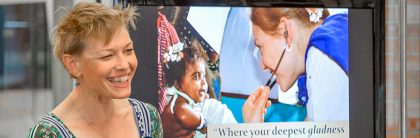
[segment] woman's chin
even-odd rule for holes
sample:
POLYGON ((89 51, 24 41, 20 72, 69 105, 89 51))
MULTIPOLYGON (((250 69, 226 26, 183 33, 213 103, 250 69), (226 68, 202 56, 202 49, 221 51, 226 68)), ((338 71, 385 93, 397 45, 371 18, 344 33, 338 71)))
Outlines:
POLYGON ((123 99, 128 98, 131 94, 131 90, 126 90, 122 91, 114 91, 114 98, 117 99, 123 99))
POLYGON ((285 83, 287 82, 278 78, 276 80, 277 83, 280 87, 281 91, 285 92, 289 91, 287 90, 292 86, 290 85, 287 83, 285 83))

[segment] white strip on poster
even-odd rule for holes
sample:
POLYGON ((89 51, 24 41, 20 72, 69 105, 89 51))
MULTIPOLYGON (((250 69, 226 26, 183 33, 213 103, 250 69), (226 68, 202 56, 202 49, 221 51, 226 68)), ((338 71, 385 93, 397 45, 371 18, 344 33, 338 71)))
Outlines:
POLYGON ((349 121, 334 121, 332 122, 296 122, 274 123, 251 123, 233 124, 213 125, 209 125, 207 131, 209 138, 275 138, 337 138, 349 138, 349 121))

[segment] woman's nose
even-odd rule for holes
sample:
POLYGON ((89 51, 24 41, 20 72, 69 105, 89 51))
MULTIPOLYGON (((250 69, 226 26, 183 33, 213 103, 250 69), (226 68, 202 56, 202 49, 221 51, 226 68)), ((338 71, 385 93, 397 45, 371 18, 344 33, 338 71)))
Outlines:
POLYGON ((129 62, 128 57, 123 56, 119 56, 117 61, 116 64, 115 69, 118 71, 125 70, 129 68, 129 62))

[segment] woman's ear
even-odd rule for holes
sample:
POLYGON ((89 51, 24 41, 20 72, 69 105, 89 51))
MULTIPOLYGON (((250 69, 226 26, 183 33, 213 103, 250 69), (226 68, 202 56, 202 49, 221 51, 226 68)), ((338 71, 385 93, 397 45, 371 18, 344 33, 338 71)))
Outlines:
POLYGON ((291 25, 291 21, 287 18, 285 17, 281 17, 279 25, 279 28, 284 28, 280 30, 284 31, 282 32, 281 32, 284 36, 289 47, 290 48, 293 35, 293 29, 291 25))
POLYGON ((77 61, 76 57, 72 56, 74 55, 64 54, 62 59, 63 61, 63 63, 68 72, 74 77, 77 78, 81 76, 81 74, 78 61, 77 61))

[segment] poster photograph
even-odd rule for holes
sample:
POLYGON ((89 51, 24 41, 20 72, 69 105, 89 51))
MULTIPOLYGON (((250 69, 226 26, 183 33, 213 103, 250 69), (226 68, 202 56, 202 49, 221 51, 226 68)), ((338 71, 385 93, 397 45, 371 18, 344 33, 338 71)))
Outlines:
MULTIPOLYGON (((185 130, 185 134, 195 137, 327 137, 349 137, 349 67, 348 28, 348 9, 342 8, 284 8, 278 7, 262 8, 239 7, 160 6, 154 7, 158 18, 149 19, 143 16, 140 20, 150 22, 156 25, 156 44, 147 46, 155 48, 153 62, 147 62, 157 66, 158 91, 154 92, 158 98, 157 108, 161 114, 164 136, 176 136, 185 130)), ((135 44, 145 48, 146 44, 135 44)), ((140 31, 143 24, 138 24, 140 31)))

